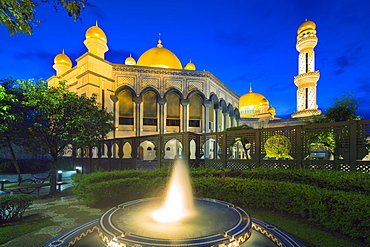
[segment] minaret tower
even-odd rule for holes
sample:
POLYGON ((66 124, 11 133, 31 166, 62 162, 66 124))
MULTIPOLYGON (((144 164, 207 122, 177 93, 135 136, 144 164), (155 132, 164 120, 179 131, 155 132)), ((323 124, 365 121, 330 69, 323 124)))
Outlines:
POLYGON ((297 31, 297 39, 296 48, 299 53, 299 68, 298 75, 294 79, 294 84, 298 87, 297 94, 297 111, 291 115, 293 118, 310 116, 317 115, 321 114, 321 110, 319 110, 316 101, 316 86, 320 76, 319 72, 315 70, 315 60, 314 47, 317 45, 318 39, 316 35, 316 25, 314 22, 306 20, 305 22, 301 24, 297 31))

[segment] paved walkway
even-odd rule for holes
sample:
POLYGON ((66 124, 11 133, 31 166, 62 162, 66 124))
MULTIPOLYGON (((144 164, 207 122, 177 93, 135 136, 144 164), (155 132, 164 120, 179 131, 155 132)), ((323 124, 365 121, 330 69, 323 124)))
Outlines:
MULTIPOLYGON (((27 234, 23 235, 4 244, 0 245, 6 247, 41 247, 53 238, 69 229, 92 219, 98 218, 103 212, 101 209, 90 208, 83 205, 73 196, 69 196, 67 197, 63 197, 56 199, 43 199, 37 200, 26 210, 25 215, 40 214, 45 217, 51 219, 54 223, 54 225, 43 228, 27 234)), ((62 186, 62 190, 71 186, 71 179, 69 178, 70 174, 66 174, 67 177, 63 177, 63 181, 69 182, 70 184, 62 186)), ((40 195, 46 195, 49 191, 49 187, 40 190, 40 195)), ((0 195, 9 194, 3 191, 0 195)))

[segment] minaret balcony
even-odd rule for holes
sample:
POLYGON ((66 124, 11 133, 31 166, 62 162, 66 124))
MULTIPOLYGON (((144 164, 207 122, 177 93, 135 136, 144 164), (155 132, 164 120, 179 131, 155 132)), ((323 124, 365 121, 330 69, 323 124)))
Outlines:
POLYGON ((297 40, 296 48, 298 52, 302 52, 302 50, 311 50, 317 45, 318 39, 316 36, 305 36, 307 37, 303 37, 297 40))
POLYGON ((316 84, 320 77, 320 73, 318 72, 306 72, 308 73, 303 73, 299 75, 294 78, 294 82, 297 87, 310 86, 316 86, 316 84))

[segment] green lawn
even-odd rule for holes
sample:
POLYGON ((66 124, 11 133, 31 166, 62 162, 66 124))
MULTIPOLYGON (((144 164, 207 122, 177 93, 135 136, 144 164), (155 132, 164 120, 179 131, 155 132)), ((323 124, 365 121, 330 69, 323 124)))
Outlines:
POLYGON ((40 215, 28 215, 30 216, 26 216, 21 220, 15 222, 3 224, 0 224, 0 244, 6 243, 7 242, 20 236, 48 226, 54 225, 55 223, 49 219, 45 218, 40 215))

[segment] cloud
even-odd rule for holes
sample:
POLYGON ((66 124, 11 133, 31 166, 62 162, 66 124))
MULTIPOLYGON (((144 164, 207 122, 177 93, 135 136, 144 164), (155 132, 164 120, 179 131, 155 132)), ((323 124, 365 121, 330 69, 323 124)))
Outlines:
POLYGON ((334 62, 333 64, 336 69, 332 72, 337 75, 344 73, 348 68, 354 65, 358 62, 361 57, 360 53, 363 49, 364 45, 360 45, 356 46, 353 46, 355 47, 349 49, 342 55, 338 57, 334 58, 334 62))

